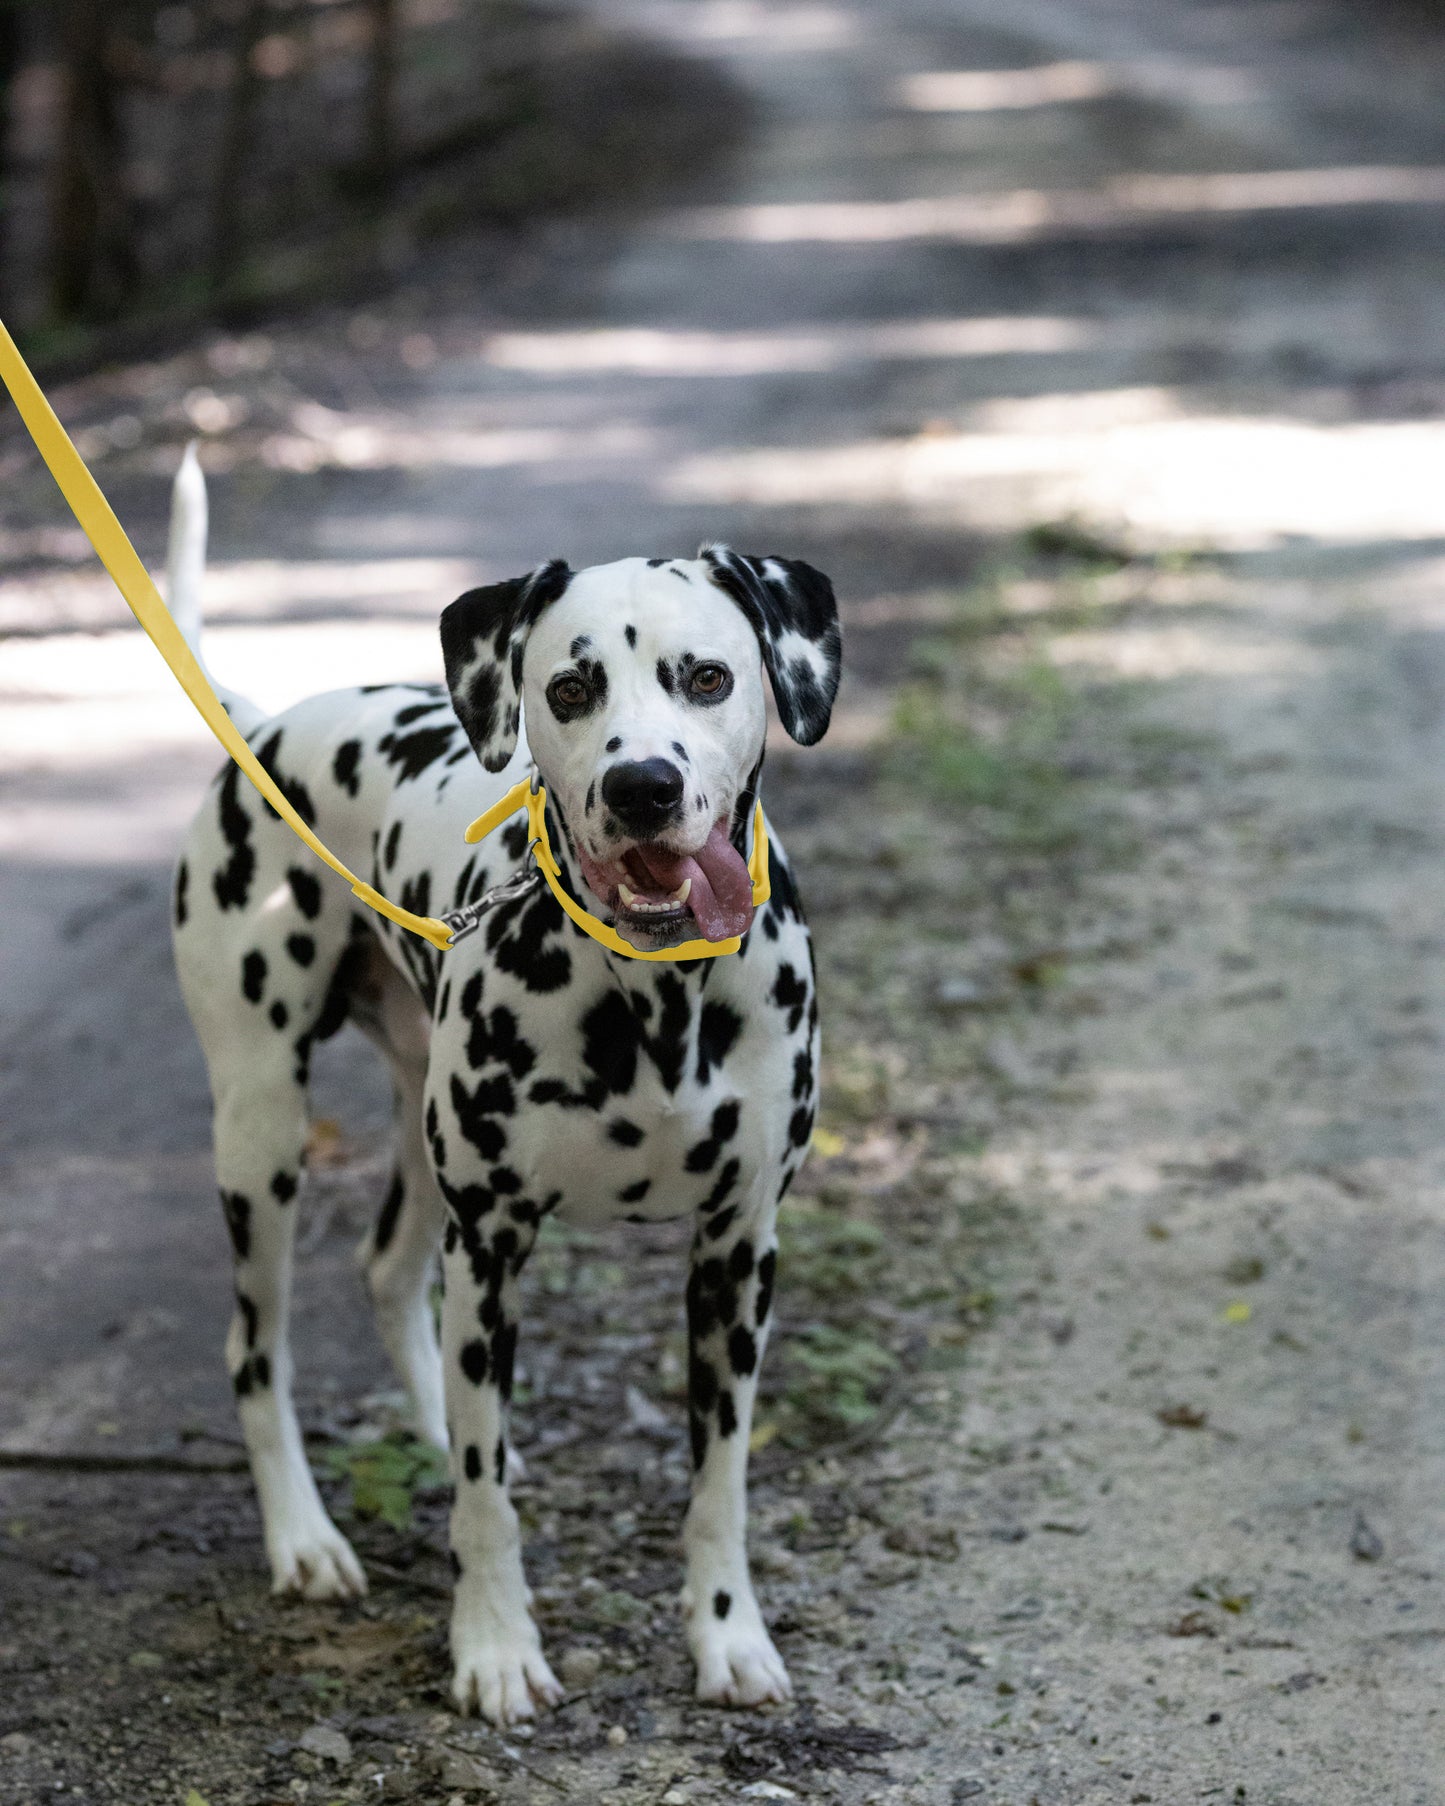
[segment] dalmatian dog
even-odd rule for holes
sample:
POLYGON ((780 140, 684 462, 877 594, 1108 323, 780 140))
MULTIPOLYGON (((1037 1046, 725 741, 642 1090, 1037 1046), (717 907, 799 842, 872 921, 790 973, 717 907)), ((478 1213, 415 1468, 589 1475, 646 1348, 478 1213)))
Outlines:
MULTIPOLYGON (((366 1590, 361 1564, 323 1505, 305 1456, 293 1399, 288 1314, 294 1232, 307 1137, 309 1056, 348 1017, 382 1050, 395 1084, 395 1172, 360 1256, 383 1340, 412 1400, 419 1434, 451 1452, 454 1696, 460 1709, 506 1725, 562 1700, 530 1611, 517 1513, 509 1499, 507 1416, 519 1331, 519 1281, 543 1219, 694 1222, 686 1296, 693 1489, 685 1521, 682 1608, 700 1699, 740 1707, 785 1700, 791 1688, 754 1596, 745 1545, 747 1452, 755 1390, 774 1303, 777 1210, 810 1145, 818 1091, 818 1021, 809 937, 783 847, 771 839, 771 899, 755 911, 746 865, 764 750, 766 673, 783 727, 805 746, 825 732, 839 677, 840 634, 831 584, 806 563, 706 546, 695 559, 633 557, 574 573, 561 561, 463 595, 440 616, 445 683, 385 683, 316 696, 269 719, 243 698, 220 692, 264 766, 327 845, 386 896, 418 914, 453 912, 470 931, 444 953, 365 908, 298 840, 232 765, 219 775, 187 836, 174 883, 174 948, 181 986, 210 1071, 219 1193, 234 1255, 235 1300, 225 1353, 259 1499, 275 1592, 342 1600, 366 1590), (734 955, 644 962, 605 949, 568 919, 529 858, 524 814, 471 850, 464 827, 530 773, 546 783, 548 832, 565 890, 640 951, 742 935, 734 955), (444 1289, 439 1342, 429 1295, 439 1249, 444 1289)), ((170 592, 177 621, 198 644, 206 507, 200 470, 188 459, 176 486, 170 592)))

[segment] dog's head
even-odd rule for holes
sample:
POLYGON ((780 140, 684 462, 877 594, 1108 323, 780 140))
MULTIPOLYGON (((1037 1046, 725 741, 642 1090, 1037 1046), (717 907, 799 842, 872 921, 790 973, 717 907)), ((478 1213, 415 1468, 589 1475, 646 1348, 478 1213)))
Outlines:
POLYGON ((767 726, 762 672, 766 668, 783 726, 796 741, 811 746, 826 730, 839 677, 840 631, 829 579, 799 560, 747 557, 710 545, 694 560, 628 559, 574 573, 558 561, 516 580, 468 592, 443 611, 441 632, 447 679, 456 713, 484 766, 499 772, 513 756, 524 709, 530 750, 577 853, 584 882, 624 939, 645 952, 699 936, 716 942, 745 931, 752 919, 751 885, 742 852, 767 726))

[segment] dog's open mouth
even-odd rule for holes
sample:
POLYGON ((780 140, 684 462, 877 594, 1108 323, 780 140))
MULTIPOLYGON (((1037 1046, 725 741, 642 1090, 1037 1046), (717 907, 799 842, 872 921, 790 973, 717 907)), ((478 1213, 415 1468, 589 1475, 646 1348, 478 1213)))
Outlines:
POLYGON ((730 840, 724 822, 716 823, 703 846, 690 853, 678 853, 655 843, 633 845, 614 860, 600 863, 578 848, 586 885, 615 916, 618 932, 635 944, 640 937, 666 945, 691 936, 694 929, 707 941, 720 941, 746 933, 753 917, 752 884, 747 865, 730 840))

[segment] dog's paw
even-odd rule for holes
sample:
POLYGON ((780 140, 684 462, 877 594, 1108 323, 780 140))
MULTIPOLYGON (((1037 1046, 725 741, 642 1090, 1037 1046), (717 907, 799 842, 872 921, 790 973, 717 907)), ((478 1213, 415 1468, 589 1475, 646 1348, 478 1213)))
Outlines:
POLYGON ((744 1615, 736 1622, 709 1622, 697 1627, 690 1638, 697 1667, 697 1697, 702 1702, 734 1707, 754 1707, 772 1703, 781 1704, 792 1698, 792 1686, 785 1666, 758 1615, 744 1615))
POLYGON ((565 1694, 542 1654, 537 1631, 530 1620, 509 1632, 496 1628, 453 1634, 454 1663, 453 1694, 458 1710, 465 1716, 476 1712, 499 1728, 535 1717, 538 1709, 560 1705, 565 1694))
POLYGON ((295 1594, 312 1601, 345 1600, 363 1597, 368 1589, 365 1574, 350 1544, 327 1518, 318 1523, 282 1533, 267 1542, 273 1578, 273 1595, 295 1594))

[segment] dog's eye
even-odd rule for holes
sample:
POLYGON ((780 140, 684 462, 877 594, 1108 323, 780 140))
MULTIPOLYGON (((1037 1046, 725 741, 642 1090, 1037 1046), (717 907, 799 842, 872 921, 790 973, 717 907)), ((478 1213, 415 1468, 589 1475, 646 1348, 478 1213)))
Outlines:
POLYGON ((574 709, 582 706, 588 701, 588 690, 583 681, 575 675, 564 675, 553 680, 549 687, 549 700, 564 709, 574 709))
POLYGON ((718 664, 704 664, 695 668, 691 680, 693 691, 705 696, 716 696, 723 692, 729 680, 729 674, 725 667, 718 664))

